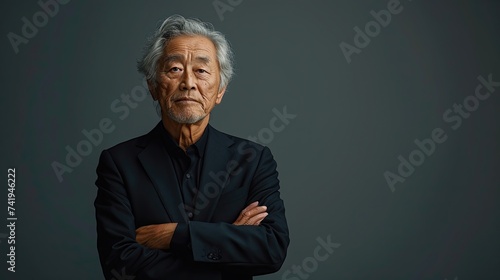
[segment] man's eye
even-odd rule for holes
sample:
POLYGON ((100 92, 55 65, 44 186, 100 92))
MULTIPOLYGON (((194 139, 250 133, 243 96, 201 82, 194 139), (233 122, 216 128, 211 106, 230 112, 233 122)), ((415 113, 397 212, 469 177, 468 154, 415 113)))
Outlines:
POLYGON ((209 73, 204 69, 198 69, 197 72, 200 73, 209 73))
POLYGON ((178 72, 182 70, 183 69, 181 69, 177 67, 172 67, 170 70, 170 72, 178 72))

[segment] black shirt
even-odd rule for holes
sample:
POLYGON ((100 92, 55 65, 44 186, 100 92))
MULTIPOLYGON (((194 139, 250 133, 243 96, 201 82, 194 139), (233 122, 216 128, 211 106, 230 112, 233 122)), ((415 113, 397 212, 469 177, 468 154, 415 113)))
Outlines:
POLYGON ((192 220, 195 214, 195 203, 199 187, 199 183, 203 162, 203 157, 208 137, 208 126, 205 130, 199 140, 190 146, 185 151, 173 140, 164 127, 163 126, 162 134, 164 139, 165 147, 170 156, 175 172, 175 173, 182 197, 187 219, 192 220))

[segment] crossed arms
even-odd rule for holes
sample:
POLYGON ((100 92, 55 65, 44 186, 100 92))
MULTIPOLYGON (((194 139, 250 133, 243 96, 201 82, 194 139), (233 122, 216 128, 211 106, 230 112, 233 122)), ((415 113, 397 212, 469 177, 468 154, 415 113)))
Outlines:
MULTIPOLYGON (((165 250, 170 249, 170 243, 178 223, 165 223, 161 224, 156 224, 139 227, 136 231, 136 241, 142 245, 154 249, 160 249, 165 250)), ((250 204, 244 209, 241 212, 237 220, 232 224, 239 226, 243 225, 252 226, 258 226, 268 214, 266 211, 267 207, 258 205, 258 201, 257 201, 250 204)))
MULTIPOLYGON (((174 279, 196 279, 203 276, 207 279, 217 279, 221 274, 238 272, 243 275, 257 275, 275 272, 280 268, 284 260, 289 241, 283 203, 279 196, 279 182, 277 178, 276 164, 268 149, 264 148, 261 152, 258 165, 250 181, 246 201, 253 202, 247 205, 233 222, 213 222, 193 221, 186 224, 179 221, 174 221, 137 227, 138 219, 134 214, 136 206, 132 201, 130 181, 134 181, 122 165, 129 167, 132 164, 116 164, 122 159, 114 159, 120 156, 106 150, 102 153, 97 171, 98 177, 96 182, 98 193, 95 201, 98 237, 98 248, 102 266, 106 279, 112 279, 116 273, 124 269, 128 275, 133 275, 140 279, 174 279), (207 258, 213 250, 220 253, 216 258, 207 258), (184 232, 185 236, 176 238, 177 232, 184 232), (172 240, 177 240, 178 244, 173 244, 172 240)), ((246 176, 244 171, 240 176, 246 176)))

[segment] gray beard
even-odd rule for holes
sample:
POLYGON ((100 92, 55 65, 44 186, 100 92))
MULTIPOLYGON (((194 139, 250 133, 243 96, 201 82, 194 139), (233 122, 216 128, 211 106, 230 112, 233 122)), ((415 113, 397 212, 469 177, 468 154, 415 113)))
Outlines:
POLYGON ((177 115, 171 112, 173 111, 169 110, 167 112, 167 116, 174 121, 180 124, 193 124, 198 122, 206 117, 206 115, 199 115, 183 116, 177 115))

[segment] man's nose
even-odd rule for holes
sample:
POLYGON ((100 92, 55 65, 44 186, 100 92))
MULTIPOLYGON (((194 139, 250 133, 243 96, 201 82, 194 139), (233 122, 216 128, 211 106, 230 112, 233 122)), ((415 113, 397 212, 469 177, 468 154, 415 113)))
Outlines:
POLYGON ((195 79, 194 74, 191 70, 186 69, 183 74, 181 83, 180 84, 180 90, 189 90, 196 89, 195 83, 195 79))

